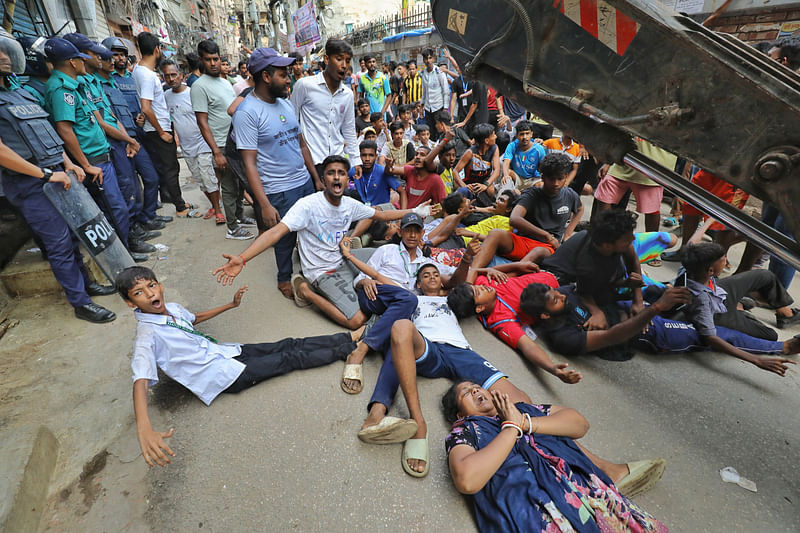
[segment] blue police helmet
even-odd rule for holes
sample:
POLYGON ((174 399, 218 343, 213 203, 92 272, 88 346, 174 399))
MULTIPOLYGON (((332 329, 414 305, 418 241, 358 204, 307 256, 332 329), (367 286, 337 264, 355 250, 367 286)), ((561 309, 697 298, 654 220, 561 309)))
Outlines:
POLYGON ((35 37, 23 36, 18 39, 24 50, 26 63, 24 75, 29 76, 36 76, 45 77, 49 76, 50 72, 48 68, 46 58, 44 54, 37 50, 34 46, 37 40, 35 37))

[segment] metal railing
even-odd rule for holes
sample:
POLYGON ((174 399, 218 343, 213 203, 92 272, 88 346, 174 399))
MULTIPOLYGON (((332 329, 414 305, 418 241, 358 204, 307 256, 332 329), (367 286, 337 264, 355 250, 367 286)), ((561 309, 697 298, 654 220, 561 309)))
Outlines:
POLYGON ((354 46, 381 39, 407 31, 432 27, 433 23, 430 5, 426 3, 418 5, 404 13, 396 13, 392 15, 386 15, 362 25, 354 27, 351 31, 340 37, 354 46))

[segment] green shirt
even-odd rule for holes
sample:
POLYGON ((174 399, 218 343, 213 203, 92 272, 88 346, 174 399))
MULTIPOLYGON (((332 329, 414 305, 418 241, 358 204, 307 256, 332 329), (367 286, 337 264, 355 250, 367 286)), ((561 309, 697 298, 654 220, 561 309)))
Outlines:
POLYGON ((233 88, 224 77, 215 77, 204 74, 194 82, 190 90, 190 95, 193 111, 207 113, 209 126, 215 142, 220 149, 225 148, 228 134, 231 124, 231 117, 226 111, 235 97, 233 88))
POLYGON ((29 84, 22 85, 22 89, 23 89, 32 95, 36 98, 39 105, 44 109, 45 107, 45 101, 44 94, 40 93, 36 88, 29 84))
POLYGON ((100 111, 104 121, 113 127, 117 127, 117 119, 112 113, 110 103, 101 85, 101 78, 96 74, 87 74, 78 78, 79 83, 82 80, 87 92, 87 96, 94 105, 100 111))
POLYGON ((97 122, 93 113, 97 108, 87 99, 85 89, 80 86, 79 82, 60 71, 54 69, 46 85, 45 108, 50 114, 52 122, 71 122, 72 126, 82 152, 88 157, 95 157, 109 152, 110 146, 103 131, 97 122))

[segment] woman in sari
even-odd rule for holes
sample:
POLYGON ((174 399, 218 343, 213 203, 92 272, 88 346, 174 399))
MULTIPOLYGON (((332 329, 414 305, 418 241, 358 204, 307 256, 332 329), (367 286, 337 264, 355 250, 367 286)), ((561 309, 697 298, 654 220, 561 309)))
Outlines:
POLYGON ((557 406, 512 403, 506 395, 487 391, 474 383, 462 382, 454 385, 442 399, 445 416, 454 424, 446 443, 449 465, 454 484, 459 492, 472 495, 479 528, 481 532, 646 532, 660 533, 668 531, 666 527, 620 493, 610 478, 588 458, 573 440, 584 436, 590 426, 585 418, 574 409, 557 406))

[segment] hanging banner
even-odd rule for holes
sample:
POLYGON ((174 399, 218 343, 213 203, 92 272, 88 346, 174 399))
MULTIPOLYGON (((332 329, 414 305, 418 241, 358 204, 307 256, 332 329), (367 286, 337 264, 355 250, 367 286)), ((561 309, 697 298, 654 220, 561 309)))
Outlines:
POLYGON ((296 10, 292 15, 292 20, 294 28, 295 44, 298 48, 307 45, 312 45, 321 40, 320 32, 317 23, 314 11, 313 2, 309 2, 296 10))

